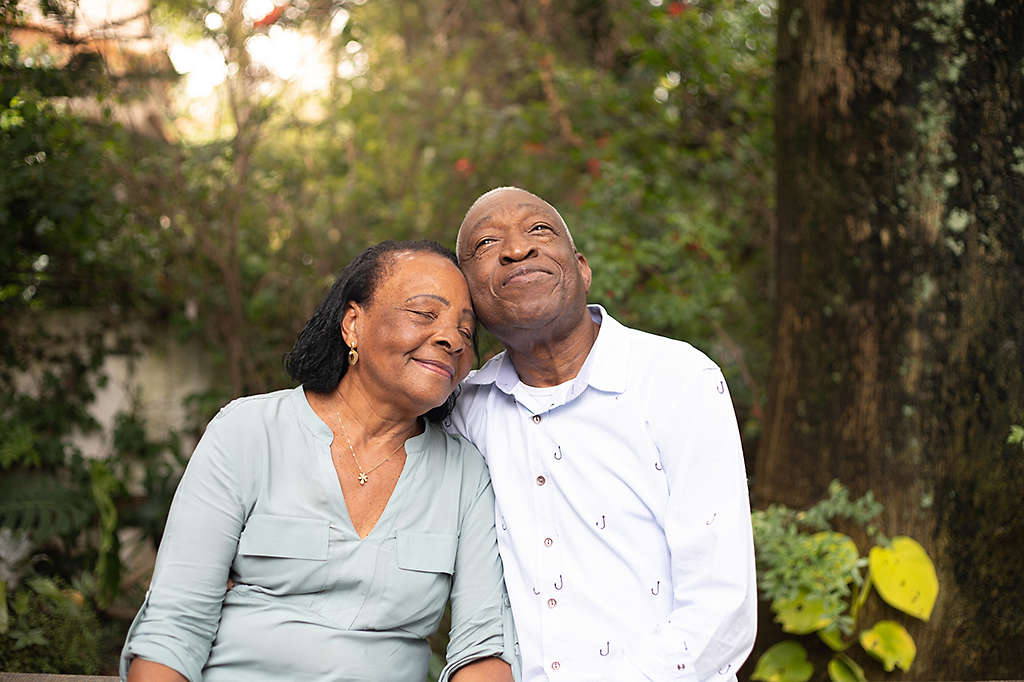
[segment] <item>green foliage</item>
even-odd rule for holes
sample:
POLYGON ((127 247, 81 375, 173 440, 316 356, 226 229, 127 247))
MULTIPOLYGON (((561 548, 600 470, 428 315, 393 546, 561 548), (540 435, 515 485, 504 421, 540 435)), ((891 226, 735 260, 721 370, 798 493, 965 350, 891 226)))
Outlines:
MULTIPOLYGON (((63 673, 94 673, 109 665, 111 630, 99 620, 121 586, 118 534, 138 517, 137 507, 160 507, 160 527, 149 523, 143 532, 157 538, 181 464, 171 453, 172 467, 149 466, 156 457, 138 458, 125 439, 109 439, 106 461, 86 461, 76 444, 81 436, 105 436, 90 410, 97 395, 107 384, 103 363, 112 356, 132 357, 147 323, 164 318, 175 299, 165 296, 165 241, 150 193, 161 193, 168 163, 152 155, 167 148, 109 122, 84 120, 66 104, 68 96, 101 99, 112 95, 102 62, 86 50, 65 63, 38 45, 22 51, 6 30, 24 20, 14 1, 0 0, 0 305, 0 527, 30 542, 29 558, 14 567, 14 583, 4 589, 4 635, 0 635, 0 669, 63 673), (151 496, 138 506, 132 492, 145 474, 167 480, 143 486, 151 496)), ((53 2, 46 11, 58 16, 64 6, 53 2)), ((154 444, 169 458, 166 443, 154 444)))
POLYGON ((86 606, 84 596, 77 590, 59 587, 58 583, 46 578, 37 577, 29 581, 26 586, 8 593, 6 589, 0 589, 0 604, 8 627, 0 632, 0 669, 13 672, 97 674, 102 668, 99 644, 103 629, 94 612, 86 606))
POLYGON ((753 512, 752 519, 757 550, 758 584, 761 597, 773 604, 773 608, 790 604, 813 604, 820 613, 821 627, 814 627, 811 632, 833 624, 847 635, 852 634, 853 618, 848 612, 850 595, 865 582, 860 570, 868 563, 859 557, 859 551, 850 556, 849 545, 852 541, 844 535, 830 532, 833 519, 845 519, 874 530, 869 524, 882 512, 882 506, 874 500, 870 492, 858 500, 850 500, 848 489, 835 481, 829 487, 829 496, 805 511, 796 511, 781 505, 772 505, 768 509, 753 512))
MULTIPOLYGON (((874 584, 882 598, 892 607, 927 621, 939 590, 932 561, 920 545, 908 537, 884 538, 873 523, 883 509, 869 491, 859 499, 850 499, 849 491, 836 480, 829 485, 829 497, 800 512, 778 504, 753 512, 752 518, 757 554, 759 596, 769 602, 784 632, 800 635, 816 634, 835 653, 827 670, 833 682, 864 680, 863 670, 846 651, 857 624, 859 613, 874 584), (870 549, 869 557, 864 559, 851 538, 832 529, 832 524, 839 519, 862 529, 865 535, 879 543, 870 549)), ((914 641, 904 628, 891 621, 883 621, 860 633, 858 640, 865 651, 882 662, 887 672, 897 665, 907 671, 914 657, 914 641)), ((787 648, 769 649, 758 662, 757 669, 771 670, 758 679, 810 676, 804 647, 795 641, 783 641, 787 648)))
POLYGON ((5 475, 0 482, 0 526, 27 533, 39 543, 55 536, 72 537, 78 534, 90 523, 94 510, 91 497, 81 495, 81 487, 70 481, 62 485, 50 472, 36 471, 25 471, 5 475))

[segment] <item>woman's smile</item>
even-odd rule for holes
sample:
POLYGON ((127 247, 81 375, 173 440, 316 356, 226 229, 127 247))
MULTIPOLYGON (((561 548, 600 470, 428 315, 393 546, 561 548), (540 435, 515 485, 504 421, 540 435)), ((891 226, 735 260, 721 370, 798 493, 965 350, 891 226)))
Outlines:
POLYGON ((413 358, 414 362, 428 371, 444 376, 451 381, 455 374, 454 368, 447 364, 439 361, 429 360, 425 359, 413 358))

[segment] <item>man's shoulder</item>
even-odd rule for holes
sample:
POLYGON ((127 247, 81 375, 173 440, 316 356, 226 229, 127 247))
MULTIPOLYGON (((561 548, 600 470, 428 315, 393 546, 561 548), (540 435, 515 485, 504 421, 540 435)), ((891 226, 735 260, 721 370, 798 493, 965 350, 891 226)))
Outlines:
POLYGON ((663 376, 667 375, 671 378, 678 379, 680 375, 690 375, 706 371, 720 371, 719 366, 705 353, 688 342, 629 327, 622 326, 624 332, 629 340, 630 354, 636 365, 638 371, 644 375, 663 376))
POLYGON ((502 350, 490 358, 478 369, 472 370, 462 383, 462 387, 473 386, 484 386, 493 385, 496 380, 503 366, 506 351, 502 350))
POLYGON ((427 448, 432 456, 441 456, 452 459, 458 463, 464 477, 476 478, 482 473, 486 473, 486 466, 482 456, 477 447, 469 440, 457 432, 448 430, 444 425, 428 422, 427 427, 429 437, 427 441, 427 448))

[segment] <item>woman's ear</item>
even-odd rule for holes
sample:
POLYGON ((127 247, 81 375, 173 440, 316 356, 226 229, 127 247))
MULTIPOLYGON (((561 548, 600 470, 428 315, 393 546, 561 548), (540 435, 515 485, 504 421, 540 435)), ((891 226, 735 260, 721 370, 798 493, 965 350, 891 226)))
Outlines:
POLYGON ((347 346, 351 348, 358 345, 358 333, 361 323, 363 315, 363 308, 356 303, 351 301, 345 306, 341 322, 341 331, 343 340, 347 346))

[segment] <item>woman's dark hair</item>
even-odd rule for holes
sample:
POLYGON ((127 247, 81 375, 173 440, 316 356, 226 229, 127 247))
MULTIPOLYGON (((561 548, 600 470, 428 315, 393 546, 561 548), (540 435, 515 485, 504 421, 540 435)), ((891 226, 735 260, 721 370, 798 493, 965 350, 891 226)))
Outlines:
MULTIPOLYGON (((349 367, 348 356, 349 347, 345 343, 341 333, 341 322, 348 302, 366 305, 371 301, 395 254, 403 252, 417 252, 437 254, 458 265, 455 254, 449 249, 436 242, 428 240, 400 241, 388 240, 369 247, 353 259, 340 273, 337 280, 299 333, 293 348, 285 355, 285 369, 292 379, 303 384, 306 389, 317 393, 326 394, 334 391, 349 367)), ((454 392, 444 404, 432 409, 424 415, 428 420, 440 422, 449 415, 454 406, 455 396, 454 392)))

